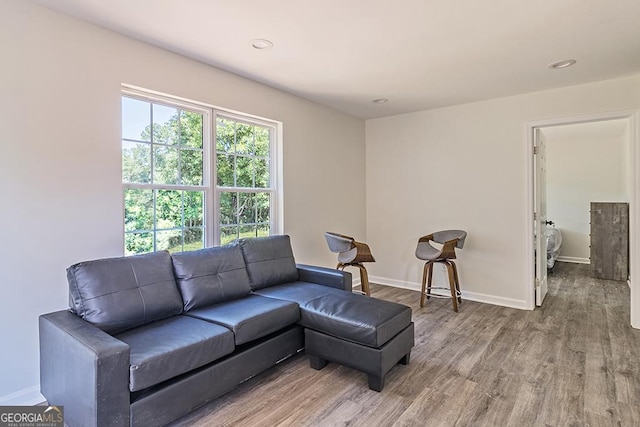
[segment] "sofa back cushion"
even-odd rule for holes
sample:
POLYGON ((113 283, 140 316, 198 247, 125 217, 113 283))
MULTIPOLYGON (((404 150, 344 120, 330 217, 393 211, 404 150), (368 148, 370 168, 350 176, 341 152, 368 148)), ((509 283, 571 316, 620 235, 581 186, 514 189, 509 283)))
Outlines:
POLYGON ((239 243, 242 251, 251 283, 252 290, 259 289, 284 283, 295 281, 298 279, 298 273, 290 242, 289 236, 285 235, 279 235, 266 237, 241 239, 239 243))
POLYGON ((236 245, 207 248, 194 251, 172 254, 174 269, 178 285, 184 304, 184 310, 186 311, 243 297, 251 293, 249 278, 240 248, 236 245))
POLYGON ((105 331, 112 334, 177 314, 182 313, 182 301, 175 282, 170 254, 166 251, 116 258, 109 258, 83 262, 73 265, 67 269, 71 310, 85 320, 105 331))

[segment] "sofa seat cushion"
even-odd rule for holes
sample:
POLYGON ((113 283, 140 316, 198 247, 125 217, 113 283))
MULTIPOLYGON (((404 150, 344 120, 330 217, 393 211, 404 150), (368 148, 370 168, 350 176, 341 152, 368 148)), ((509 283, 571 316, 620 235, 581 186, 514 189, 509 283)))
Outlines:
POLYGON ((184 302, 184 310, 187 311, 247 296, 251 293, 249 278, 241 250, 237 245, 228 245, 172 254, 172 259, 178 286, 184 302))
POLYGON ((71 310, 82 318, 108 333, 113 334, 148 323, 182 313, 182 301, 176 285, 171 258, 168 251, 160 251, 140 255, 103 259, 78 263, 67 269, 71 310))
POLYGON ((374 348, 380 347, 411 324, 411 309, 404 305, 392 302, 349 293, 343 295, 329 294, 318 297, 301 305, 301 319, 300 324, 308 328, 336 337, 374 348))
POLYGON ((129 382, 131 391, 138 391, 197 368, 233 352, 235 348, 233 332, 225 327, 184 315, 179 315, 142 326, 116 335, 116 337, 130 346, 130 373, 129 382))
POLYGON ((267 237, 240 239, 239 244, 244 258, 251 283, 251 287, 253 290, 298 280, 298 272, 292 250, 289 236, 285 235, 276 235, 267 237))
POLYGON ((219 324, 233 331, 236 345, 243 344, 277 331, 296 322, 300 319, 300 310, 297 303, 264 297, 256 295, 250 296, 209 307, 190 311, 187 315, 219 324))
POLYGON ((302 306, 308 302, 325 295, 349 295, 351 292, 327 286, 306 282, 297 281, 261 289, 255 291, 255 294, 271 298, 275 298, 294 302, 302 306))

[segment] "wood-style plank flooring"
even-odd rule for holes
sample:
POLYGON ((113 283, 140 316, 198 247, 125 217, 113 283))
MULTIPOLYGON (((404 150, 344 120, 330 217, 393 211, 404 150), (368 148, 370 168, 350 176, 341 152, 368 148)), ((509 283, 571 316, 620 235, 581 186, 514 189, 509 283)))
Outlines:
POLYGON ((591 279, 586 265, 558 263, 549 281, 549 292, 542 307, 530 312, 463 300, 459 313, 453 313, 449 299, 431 299, 423 309, 419 309, 419 293, 373 284, 372 295, 378 298, 404 303, 412 307, 415 326, 415 345, 409 366, 397 365, 388 375, 383 393, 368 390, 366 374, 331 363, 321 371, 310 369, 306 355, 301 354, 244 383, 231 392, 175 422, 175 426, 503 426, 640 426, 640 331, 629 327, 629 289, 626 283, 591 279))

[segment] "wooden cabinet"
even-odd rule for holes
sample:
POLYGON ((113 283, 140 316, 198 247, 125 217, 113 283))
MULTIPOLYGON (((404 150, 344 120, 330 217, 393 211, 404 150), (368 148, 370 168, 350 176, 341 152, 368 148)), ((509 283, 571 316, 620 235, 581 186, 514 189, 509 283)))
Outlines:
POLYGON ((624 281, 628 280, 629 236, 629 214, 628 203, 617 203, 591 202, 590 213, 590 260, 592 277, 609 280, 624 281))

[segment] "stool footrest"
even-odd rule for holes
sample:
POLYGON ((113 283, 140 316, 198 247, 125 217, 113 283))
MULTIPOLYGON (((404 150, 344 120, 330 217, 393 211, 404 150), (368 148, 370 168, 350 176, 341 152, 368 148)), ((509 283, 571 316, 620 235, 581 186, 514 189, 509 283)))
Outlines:
MULTIPOLYGON (((424 294, 431 297, 440 298, 445 298, 449 299, 453 297, 450 295, 446 295, 436 294, 425 292, 424 294)), ((450 288, 446 287, 429 287, 431 288, 427 288, 427 290, 441 290, 450 291, 450 288)), ((456 297, 460 298, 462 295, 461 291, 457 290, 455 291, 456 297)))

